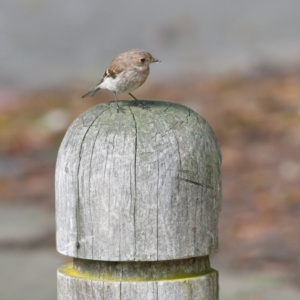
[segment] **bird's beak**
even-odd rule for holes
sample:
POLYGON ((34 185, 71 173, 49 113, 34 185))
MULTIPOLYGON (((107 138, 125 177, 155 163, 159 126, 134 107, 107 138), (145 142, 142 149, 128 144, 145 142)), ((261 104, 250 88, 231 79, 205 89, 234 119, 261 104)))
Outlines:
POLYGON ((154 58, 152 59, 152 63, 156 63, 161 62, 161 60, 154 58))

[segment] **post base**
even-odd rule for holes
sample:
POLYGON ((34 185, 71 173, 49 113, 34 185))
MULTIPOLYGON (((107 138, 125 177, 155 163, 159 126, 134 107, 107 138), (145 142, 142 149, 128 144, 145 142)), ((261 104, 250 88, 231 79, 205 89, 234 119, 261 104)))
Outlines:
POLYGON ((207 273, 197 276, 180 278, 165 280, 130 280, 130 278, 121 281, 113 280, 111 277, 108 279, 88 275, 85 273, 79 273, 73 266, 73 262, 58 269, 57 275, 58 277, 58 300, 95 300, 93 299, 102 300, 162 300, 168 299, 173 300, 218 300, 218 272, 211 268, 207 273))

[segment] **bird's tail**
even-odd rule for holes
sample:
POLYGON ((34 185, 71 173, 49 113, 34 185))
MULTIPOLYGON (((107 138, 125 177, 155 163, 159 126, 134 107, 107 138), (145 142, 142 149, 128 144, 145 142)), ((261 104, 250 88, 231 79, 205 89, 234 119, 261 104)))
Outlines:
POLYGON ((84 98, 90 96, 92 96, 90 97, 94 96, 97 91, 101 89, 100 88, 99 85, 95 85, 97 86, 92 87, 87 93, 82 96, 82 98, 84 98))

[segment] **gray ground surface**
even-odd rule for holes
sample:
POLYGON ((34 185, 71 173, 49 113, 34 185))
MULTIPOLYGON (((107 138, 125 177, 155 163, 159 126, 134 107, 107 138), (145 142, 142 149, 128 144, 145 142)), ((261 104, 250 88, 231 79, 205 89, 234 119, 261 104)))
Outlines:
MULTIPOLYGON (((0 208, 0 278, 0 299, 7 300, 49 300, 56 299, 56 271, 57 267, 67 263, 69 259, 57 253, 51 244, 53 244, 54 222, 54 214, 46 210, 32 206, 27 207, 21 206, 2 206, 0 208), (38 243, 38 240, 42 240, 46 237, 50 238, 49 246, 38 243)), ((300 292, 288 284, 279 274, 246 272, 242 273, 234 272, 223 265, 221 252, 213 256, 211 265, 220 271, 220 300, 280 300, 284 299, 291 300, 298 300, 300 292)))
POLYGON ((56 268, 59 266, 68 262, 68 258, 58 254, 55 249, 54 245, 55 233, 55 218, 54 213, 46 209, 39 208, 35 206, 26 206, 16 205, 12 206, 6 205, 0 205, 0 212, 0 299, 7 300, 30 300, 45 300, 56 299, 56 268))
POLYGON ((1 251, 0 256, 0 263, 1 267, 0 274, 0 299, 7 300, 51 300, 56 299, 56 270, 58 266, 65 263, 64 257, 60 255, 52 248, 50 249, 26 250, 1 251))

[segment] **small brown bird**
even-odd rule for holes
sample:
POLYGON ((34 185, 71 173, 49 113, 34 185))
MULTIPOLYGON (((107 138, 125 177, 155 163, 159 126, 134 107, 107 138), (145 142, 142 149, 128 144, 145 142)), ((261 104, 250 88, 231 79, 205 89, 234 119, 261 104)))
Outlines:
POLYGON ((146 80, 149 74, 150 70, 149 65, 152 63, 156 63, 161 61, 153 57, 150 53, 143 50, 137 49, 133 49, 126 52, 122 53, 113 59, 109 67, 105 72, 100 82, 95 86, 90 89, 87 93, 82 96, 82 98, 89 96, 93 96, 98 90, 103 89, 107 89, 113 92, 118 112, 124 110, 119 107, 117 99, 116 93, 127 93, 134 98, 136 104, 144 108, 142 104, 138 102, 138 100, 130 93, 142 85, 146 80))

